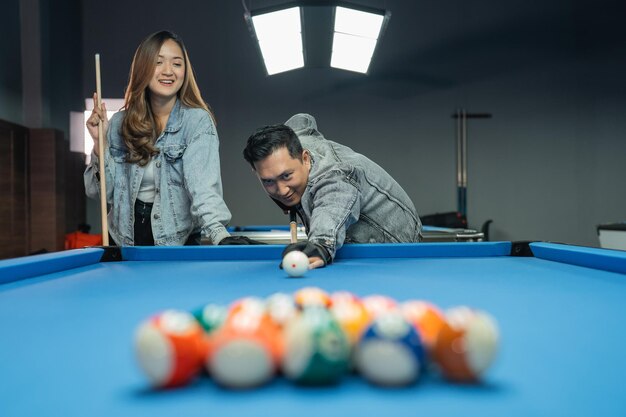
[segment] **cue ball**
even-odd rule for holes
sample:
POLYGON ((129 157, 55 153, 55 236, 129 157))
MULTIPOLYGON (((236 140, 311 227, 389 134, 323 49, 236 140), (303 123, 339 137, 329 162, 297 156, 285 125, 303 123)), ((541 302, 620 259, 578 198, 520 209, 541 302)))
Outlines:
POLYGON ((309 265, 309 261, 308 256, 304 253, 300 251, 291 251, 285 255, 282 262, 282 266, 289 276, 294 277, 298 277, 303 276, 308 269, 309 265))

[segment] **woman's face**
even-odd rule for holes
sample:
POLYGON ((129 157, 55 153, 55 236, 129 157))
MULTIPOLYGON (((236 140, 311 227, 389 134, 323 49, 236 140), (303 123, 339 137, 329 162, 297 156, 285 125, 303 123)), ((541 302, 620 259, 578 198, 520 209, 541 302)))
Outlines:
POLYGON ((183 84, 185 75, 185 63, 182 49, 175 41, 168 39, 163 44, 160 49, 153 77, 148 86, 153 98, 159 98, 167 100, 175 98, 183 84))

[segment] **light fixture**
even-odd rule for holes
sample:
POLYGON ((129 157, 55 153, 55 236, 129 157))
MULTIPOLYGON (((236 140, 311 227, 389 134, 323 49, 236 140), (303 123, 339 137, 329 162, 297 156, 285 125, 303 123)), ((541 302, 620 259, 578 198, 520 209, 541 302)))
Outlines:
POLYGON ((301 7, 290 7, 282 10, 263 12, 248 15, 253 27, 268 75, 271 75, 303 67, 304 63, 304 58, 302 36, 301 7))
POLYGON ((363 73, 367 73, 372 58, 383 28, 389 17, 388 12, 371 9, 367 11, 346 7, 336 7, 335 12, 334 32, 330 67, 363 73))
POLYGON ((385 10, 362 6, 343 1, 305 0, 291 2, 254 11, 248 10, 245 0, 241 0, 245 11, 244 16, 254 37, 256 38, 268 76, 306 66, 322 66, 327 66, 329 62, 331 67, 362 73, 367 73, 378 43, 383 33, 391 13, 385 10), (329 19, 324 19, 325 13, 304 12, 315 7, 317 9, 327 8, 329 19), (332 51, 328 50, 332 34, 332 51), (319 59, 321 50, 326 58, 319 59), (326 43, 324 33, 328 33, 328 43, 326 43))

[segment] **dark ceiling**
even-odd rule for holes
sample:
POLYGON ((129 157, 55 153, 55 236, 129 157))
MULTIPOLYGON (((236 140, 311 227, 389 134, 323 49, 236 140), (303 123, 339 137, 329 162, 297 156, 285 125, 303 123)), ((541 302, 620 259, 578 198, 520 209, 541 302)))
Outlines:
MULTIPOLYGON (((306 99, 354 90, 369 94, 397 98, 409 97, 433 90, 449 88, 533 65, 538 61, 571 62, 593 58, 596 54, 624 53, 626 35, 621 22, 625 15, 626 1, 561 0, 545 1, 512 0, 504 1, 484 0, 478 1, 444 0, 438 1, 362 0, 355 3, 390 10, 392 15, 382 41, 367 76, 320 66, 319 60, 308 68, 276 75, 267 80, 260 56, 243 18, 244 8, 239 0, 199 1, 182 0, 175 3, 155 0, 148 3, 111 0, 106 3, 87 1, 84 8, 85 39, 85 54, 101 52, 103 56, 103 74, 107 75, 105 94, 120 96, 126 83, 129 65, 135 47, 142 38, 152 31, 168 28, 178 32, 185 40, 201 84, 218 94, 227 94, 235 97, 252 93, 267 94, 278 88, 306 99), (223 85, 228 85, 227 91, 219 92, 223 85)), ((314 8, 306 8, 305 32, 311 57, 317 51, 312 43, 323 41, 324 13, 314 8)), ((277 1, 245 0, 251 10, 282 3, 277 1)), ((86 59, 86 74, 93 72, 91 60, 86 59)), ((88 92, 93 81, 85 79, 85 88, 88 92)))

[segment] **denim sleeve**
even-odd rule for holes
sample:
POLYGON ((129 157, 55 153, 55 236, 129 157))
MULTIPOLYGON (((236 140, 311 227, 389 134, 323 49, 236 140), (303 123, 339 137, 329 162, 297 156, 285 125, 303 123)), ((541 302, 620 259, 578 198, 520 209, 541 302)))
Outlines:
POLYGON ((231 219, 231 214, 223 199, 219 154, 219 141, 212 122, 203 123, 202 131, 191 140, 183 156, 184 174, 186 187, 191 199, 191 214, 200 220, 202 235, 210 240, 212 244, 218 244, 220 240, 229 235, 225 227, 231 219))
POLYGON ((312 185, 311 191, 313 203, 313 209, 311 215, 309 234, 309 241, 322 245, 327 249, 334 260, 335 252, 344 244, 347 229, 359 219, 361 204, 361 193, 354 175, 355 171, 345 172, 341 170, 334 170, 327 173, 312 185))
MULTIPOLYGON (((99 178, 101 170, 98 156, 92 151, 91 159, 84 172, 84 182, 86 195, 90 198, 98 200, 100 199, 100 182, 99 178)), ((105 146, 104 155, 106 178, 106 183, 107 203, 111 205, 113 198, 113 190, 115 174, 116 164, 112 162, 108 144, 111 142, 111 126, 110 124, 107 133, 107 142, 105 146)))

